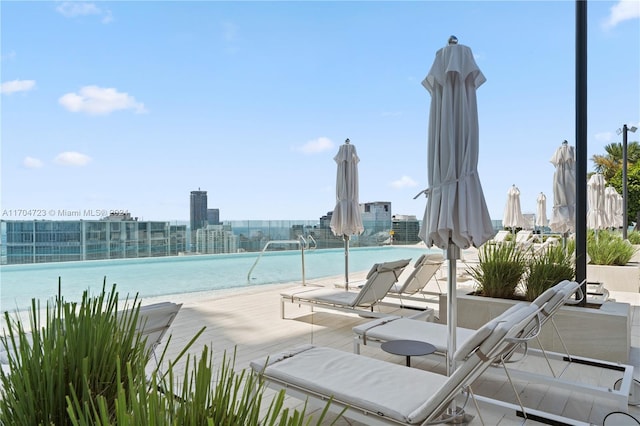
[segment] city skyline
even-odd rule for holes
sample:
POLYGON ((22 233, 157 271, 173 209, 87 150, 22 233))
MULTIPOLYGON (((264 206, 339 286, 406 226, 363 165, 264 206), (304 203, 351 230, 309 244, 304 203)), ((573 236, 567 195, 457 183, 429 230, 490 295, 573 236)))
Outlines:
MULTIPOLYGON (((334 209, 336 168, 333 158, 347 137, 358 148, 361 202, 391 201, 394 214, 422 217, 427 200, 413 197, 427 186, 426 142, 430 97, 421 84, 438 51, 452 34, 471 49, 487 81, 478 91, 480 138, 479 174, 492 219, 501 219, 510 186, 519 186, 524 213, 534 213, 539 192, 546 193, 548 217, 553 204, 551 156, 565 139, 575 146, 575 2, 435 2, 222 2, 3 2, 2 7, 2 109, 1 208, 3 212, 44 212, 44 216, 2 214, 4 220, 57 219, 57 211, 125 211, 144 220, 189 221, 190 210, 185 195, 199 187, 207 189, 209 205, 220 210, 220 220, 313 220, 334 209)), ((588 158, 603 153, 607 144, 622 141, 615 131, 624 124, 640 127, 640 1, 588 2, 588 158)), ((638 133, 629 135, 629 142, 638 140, 638 133)))

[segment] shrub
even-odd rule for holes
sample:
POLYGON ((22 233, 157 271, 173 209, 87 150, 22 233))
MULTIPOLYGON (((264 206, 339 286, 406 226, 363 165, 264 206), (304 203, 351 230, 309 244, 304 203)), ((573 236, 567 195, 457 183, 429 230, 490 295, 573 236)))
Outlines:
MULTIPOLYGON (((137 331, 140 302, 135 297, 132 309, 118 310, 118 297, 114 285, 111 293, 107 294, 103 283, 102 293, 92 299, 85 290, 80 303, 65 302, 59 294, 52 305, 47 303, 44 321, 41 317, 40 304, 34 299, 29 313, 30 327, 24 325, 18 315, 13 318, 5 311, 6 333, 0 337, 0 342, 7 355, 10 373, 0 370, 0 425, 72 425, 77 426, 100 425, 225 425, 234 426, 271 425, 296 426, 311 423, 305 412, 283 408, 284 391, 277 393, 264 415, 261 410, 264 386, 257 375, 234 372, 235 356, 229 361, 224 354, 222 365, 214 377, 212 356, 206 345, 199 359, 187 357, 184 376, 177 387, 174 372, 175 364, 201 334, 204 328, 195 334, 175 360, 169 363, 165 374, 161 375, 157 368, 147 377, 146 367, 150 354, 145 348, 145 342, 137 331)), ((167 344, 157 364, 163 365, 167 344)), ((322 422, 329 405, 329 401, 317 423, 322 422)))
POLYGON ((117 372, 127 373, 126 365, 140 363, 148 359, 140 334, 135 331, 140 302, 136 299, 132 302, 134 307, 118 315, 118 295, 114 292, 107 294, 103 286, 102 294, 94 298, 89 297, 85 290, 80 303, 65 302, 59 294, 52 305, 47 301, 44 320, 41 316, 40 303, 34 299, 29 313, 31 327, 26 327, 17 317, 13 318, 5 311, 7 331, 0 339, 6 353, 11 373, 0 372, 0 424, 25 425, 71 425, 68 417, 66 396, 74 392, 87 404, 95 404, 95 395, 102 395, 108 403, 105 408, 110 414, 115 408, 113 404, 120 387, 126 394, 130 382, 144 380, 144 376, 132 377, 117 372))
POLYGON ((640 231, 638 231, 634 230, 627 235, 629 242, 634 245, 640 245, 640 231))
POLYGON ((480 294, 487 297, 506 298, 513 298, 519 283, 527 267, 527 263, 524 253, 513 243, 504 243, 502 244, 485 244, 479 250, 479 264, 475 267, 469 269, 470 275, 474 278, 477 283, 477 289, 480 294))
MULTIPOLYGON (((128 393, 121 384, 116 403, 117 409, 113 416, 108 415, 108 401, 102 396, 98 396, 96 406, 91 406, 81 401, 73 395, 67 398, 69 413, 74 426, 113 425, 123 426, 152 425, 158 426, 181 425, 208 425, 251 426, 266 425, 299 426, 311 424, 311 418, 305 418, 306 404, 302 411, 292 410, 283 407, 285 392, 281 391, 276 394, 265 414, 261 414, 265 387, 257 375, 248 373, 243 369, 240 373, 234 372, 235 352, 232 359, 228 359, 225 352, 218 374, 214 376, 212 352, 204 345, 200 358, 188 357, 181 387, 176 387, 172 367, 167 373, 170 378, 166 380, 156 374, 152 375, 150 383, 139 382, 129 383, 129 388, 136 391, 128 393), (160 388, 164 392, 155 392, 160 388)), ((127 377, 136 377, 132 370, 144 371, 144 364, 129 365, 127 377)), ((316 425, 321 425, 329 406, 330 400, 318 420, 316 425)))
POLYGON ((574 266, 570 256, 563 248, 561 244, 548 247, 533 257, 529 264, 529 269, 526 280, 526 285, 525 296, 527 300, 532 301, 546 290, 551 287, 564 280, 569 280, 573 279, 575 272, 574 266))
POLYGON ((597 265, 626 265, 635 253, 636 249, 627 240, 623 240, 619 234, 606 231, 599 231, 597 234, 593 233, 588 234, 587 243, 587 252, 590 258, 590 263, 597 265))

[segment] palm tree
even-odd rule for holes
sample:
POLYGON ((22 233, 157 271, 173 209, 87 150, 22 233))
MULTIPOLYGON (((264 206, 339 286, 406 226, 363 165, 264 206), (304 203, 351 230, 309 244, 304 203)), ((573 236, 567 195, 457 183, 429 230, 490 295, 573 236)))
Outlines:
MULTIPOLYGON (((613 143, 605 146, 606 155, 594 155, 592 158, 596 172, 602 173, 606 181, 610 181, 618 170, 622 169, 623 148, 621 143, 613 143)), ((630 142, 627 146, 627 156, 628 164, 634 164, 640 161, 640 144, 637 142, 630 142)))

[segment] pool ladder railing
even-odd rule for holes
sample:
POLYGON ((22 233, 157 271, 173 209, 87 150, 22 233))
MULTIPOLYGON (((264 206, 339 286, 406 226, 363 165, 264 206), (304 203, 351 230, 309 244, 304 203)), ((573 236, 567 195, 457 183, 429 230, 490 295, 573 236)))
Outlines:
POLYGON ((310 235, 308 235, 306 240, 301 234, 297 240, 271 240, 266 243, 259 255, 250 269, 247 276, 247 282, 250 283, 251 281, 251 275, 262 256, 267 250, 270 245, 283 244, 296 244, 299 246, 301 253, 302 285, 306 285, 305 278, 305 264, 304 253, 305 249, 314 249, 317 247, 317 243, 314 238, 310 235), (313 246, 310 244, 313 243, 313 246))

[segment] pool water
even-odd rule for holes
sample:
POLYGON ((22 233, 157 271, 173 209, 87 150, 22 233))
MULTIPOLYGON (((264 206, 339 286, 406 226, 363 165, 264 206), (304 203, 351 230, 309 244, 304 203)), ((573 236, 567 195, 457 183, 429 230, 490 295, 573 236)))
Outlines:
MULTIPOLYGON (((265 252, 256 263, 260 253, 224 254, 135 259, 109 260, 2 266, 0 270, 0 310, 22 310, 30 306, 32 297, 47 301, 58 293, 58 280, 60 276, 62 293, 67 300, 78 300, 84 290, 94 293, 100 292, 105 276, 108 290, 114 282, 119 294, 133 296, 137 293, 142 297, 223 289, 297 281, 302 282, 302 263, 300 250, 265 252)), ((386 247, 351 248, 349 252, 349 272, 368 270, 375 263, 409 258, 416 260, 420 255, 433 250, 417 247, 386 247)), ((320 250, 308 250, 304 252, 306 280, 325 277, 345 275, 345 249, 324 249, 320 250)))

